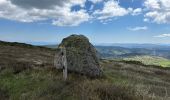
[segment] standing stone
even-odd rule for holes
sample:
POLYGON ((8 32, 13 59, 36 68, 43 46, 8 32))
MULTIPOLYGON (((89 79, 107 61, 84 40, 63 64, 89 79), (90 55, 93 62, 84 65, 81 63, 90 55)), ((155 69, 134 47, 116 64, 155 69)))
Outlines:
MULTIPOLYGON (((68 71, 71 72, 75 72, 77 73, 86 75, 92 77, 96 77, 101 76, 102 72, 99 63, 99 58, 97 56, 97 52, 93 45, 89 42, 88 38, 82 35, 72 35, 68 37, 63 39, 62 43, 59 45, 59 49, 61 47, 65 47, 66 51, 67 67, 68 71)), ((57 52, 56 57, 57 61, 56 62, 55 60, 57 69, 62 69, 61 64, 60 65, 61 61, 60 57, 61 53, 62 52, 57 52), (58 60, 57 58, 58 56, 58 60)))
POLYGON ((66 51, 65 47, 59 47, 57 50, 57 54, 55 55, 54 64, 55 65, 57 69, 62 69, 63 71, 63 77, 66 82, 67 76, 67 64, 66 51))
POLYGON ((66 54, 66 50, 63 46, 63 48, 61 48, 62 55, 62 59, 63 73, 63 77, 65 81, 67 78, 67 61, 66 54))

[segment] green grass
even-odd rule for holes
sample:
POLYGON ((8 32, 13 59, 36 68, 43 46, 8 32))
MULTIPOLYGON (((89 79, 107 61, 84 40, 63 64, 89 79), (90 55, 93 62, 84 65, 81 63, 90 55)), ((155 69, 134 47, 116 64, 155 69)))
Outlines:
POLYGON ((166 61, 168 60, 163 60, 159 62, 160 65, 164 67, 170 67, 170 60, 166 61))
POLYGON ((69 74, 68 80, 67 81, 63 81, 62 77, 62 73, 57 71, 54 69, 34 69, 24 70, 24 71, 17 74, 14 74, 12 70, 10 69, 6 69, 1 72, 0 73, 0 90, 3 90, 7 91, 6 94, 8 99, 13 100, 83 100, 81 99, 88 100, 102 100, 106 98, 105 100, 111 100, 118 99, 123 100, 127 97, 127 100, 136 100, 136 97, 130 92, 124 92, 132 90, 126 87, 113 84, 114 80, 108 81, 111 79, 104 77, 106 78, 96 79, 91 79, 85 76, 78 75, 73 73, 69 74), (115 94, 114 91, 118 91, 115 94))
POLYGON ((137 56, 133 57, 125 58, 122 60, 133 61, 139 61, 147 65, 156 65, 164 67, 170 67, 170 60, 162 57, 150 56, 137 56))
MULTIPOLYGON (((33 94, 31 92, 38 88, 40 89, 44 86, 42 85, 48 84, 42 80, 41 79, 38 74, 37 76, 35 73, 36 72, 32 72, 26 73, 28 72, 21 73, 17 75, 15 75, 11 72, 13 71, 7 70, 2 73, 1 74, 0 83, 3 88, 6 88, 9 94, 11 99, 18 100, 23 97, 20 95, 24 94, 25 91, 25 95, 33 94), (30 73, 32 74, 29 74, 30 73)), ((41 74, 40 72, 39 74, 41 74)))
POLYGON ((156 68, 151 68, 140 65, 133 64, 129 64, 118 61, 107 60, 100 62, 103 69, 103 77, 95 79, 88 78, 88 77, 73 73, 68 73, 68 81, 63 81, 62 72, 55 70, 57 69, 51 68, 25 69, 18 73, 13 73, 16 71, 10 67, 0 71, 0 98, 4 100, 62 100, 152 100, 168 100, 170 97, 170 89, 169 70, 158 69, 156 68))

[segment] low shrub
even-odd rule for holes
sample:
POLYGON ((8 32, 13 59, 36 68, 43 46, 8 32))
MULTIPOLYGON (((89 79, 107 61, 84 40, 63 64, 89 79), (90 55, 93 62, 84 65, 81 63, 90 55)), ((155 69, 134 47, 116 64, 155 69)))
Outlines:
POLYGON ((0 88, 0 100, 8 100, 9 99, 9 95, 8 95, 7 91, 0 88))
POLYGON ((31 68, 31 64, 27 62, 15 62, 10 65, 9 66, 12 70, 14 74, 15 74, 19 73, 23 71, 31 68))
POLYGON ((137 99, 134 95, 134 90, 133 92, 132 88, 130 88, 119 86, 114 85, 110 84, 101 84, 100 87, 97 88, 96 91, 98 94, 101 100, 137 100, 137 99))

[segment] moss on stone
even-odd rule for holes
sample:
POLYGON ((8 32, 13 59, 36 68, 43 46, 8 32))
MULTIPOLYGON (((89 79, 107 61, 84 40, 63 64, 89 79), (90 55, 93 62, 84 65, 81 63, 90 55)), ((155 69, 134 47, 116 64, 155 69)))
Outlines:
POLYGON ((93 45, 89 42, 88 38, 82 35, 72 35, 68 37, 63 39, 63 40, 59 46, 60 47, 65 47, 66 49, 66 53, 68 65, 68 70, 71 71, 76 72, 90 76, 99 76, 101 75, 101 71, 99 63, 99 58, 97 56, 97 52, 93 45))

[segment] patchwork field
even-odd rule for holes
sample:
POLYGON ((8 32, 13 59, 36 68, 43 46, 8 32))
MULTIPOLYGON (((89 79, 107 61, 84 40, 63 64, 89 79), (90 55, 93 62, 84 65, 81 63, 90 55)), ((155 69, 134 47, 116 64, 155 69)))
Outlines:
POLYGON ((133 57, 125 58, 122 60, 131 61, 139 61, 147 65, 156 65, 164 67, 170 67, 170 60, 162 57, 150 56, 137 56, 133 57))

